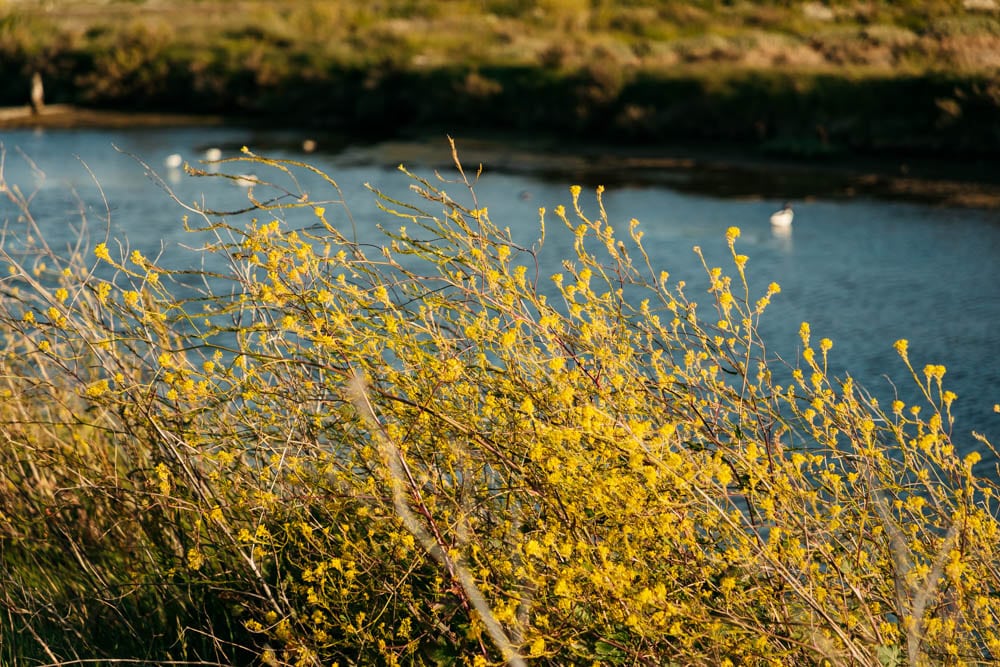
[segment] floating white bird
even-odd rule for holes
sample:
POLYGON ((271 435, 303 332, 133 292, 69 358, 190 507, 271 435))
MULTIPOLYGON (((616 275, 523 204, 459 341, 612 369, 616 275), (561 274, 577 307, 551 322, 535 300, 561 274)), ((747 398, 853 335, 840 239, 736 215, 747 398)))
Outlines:
POLYGON ((183 158, 180 154, 174 153, 175 154, 168 155, 164 161, 165 166, 170 169, 177 169, 181 167, 183 163, 183 158))
POLYGON ((222 152, 219 148, 213 147, 205 150, 204 154, 204 158, 209 161, 216 161, 221 159, 222 155, 222 152))
POLYGON ((242 174, 237 176, 234 180, 235 184, 242 187, 248 188, 259 183, 257 176, 254 174, 242 174))
POLYGON ((792 223, 794 216, 793 210, 791 204, 786 202, 781 210, 774 212, 770 217, 771 226, 784 228, 789 227, 792 223))

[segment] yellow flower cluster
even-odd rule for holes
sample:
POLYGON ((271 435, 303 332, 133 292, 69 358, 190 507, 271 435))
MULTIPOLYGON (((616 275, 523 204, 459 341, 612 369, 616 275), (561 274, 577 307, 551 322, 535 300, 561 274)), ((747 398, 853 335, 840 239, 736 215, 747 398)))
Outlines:
MULTIPOLYGON (((333 178, 320 176, 336 194, 322 206, 313 194, 252 201, 262 219, 239 224, 204 213, 217 242, 209 247, 230 269, 224 288, 185 302, 168 294, 171 272, 133 250, 110 282, 64 273, 59 288, 4 320, 57 383, 73 386, 78 415, 39 420, 79 450, 94 453, 75 473, 122 470, 99 480, 37 484, 39 489, 105 489, 116 505, 93 509, 105 536, 129 532, 129 549, 165 569, 142 574, 238 605, 240 632, 251 633, 265 664, 527 664, 884 664, 903 655, 918 663, 987 662, 1000 647, 995 486, 975 473, 990 448, 958 456, 944 367, 932 363, 913 373, 905 339, 895 344, 923 398, 880 405, 849 377, 832 378, 826 368, 835 343, 801 323, 802 355, 790 373, 774 367, 757 327, 780 286, 749 281, 737 226, 727 229, 728 257, 712 258, 698 248, 705 280, 672 283, 670 272, 652 266, 636 220, 620 238, 597 189, 592 201, 574 186, 568 204, 553 209, 557 225, 530 247, 517 243, 479 201, 463 207, 434 183, 411 174, 416 204, 379 196, 381 211, 402 221, 379 245, 360 245, 333 226, 327 208, 342 200, 333 178), (539 269, 543 241, 562 234, 571 252, 553 276, 539 269)), ((241 159, 285 177, 311 167, 247 154, 241 159)), ((9 421, 21 443, 40 438, 9 421)), ((92 254, 113 264, 105 242, 92 254)))

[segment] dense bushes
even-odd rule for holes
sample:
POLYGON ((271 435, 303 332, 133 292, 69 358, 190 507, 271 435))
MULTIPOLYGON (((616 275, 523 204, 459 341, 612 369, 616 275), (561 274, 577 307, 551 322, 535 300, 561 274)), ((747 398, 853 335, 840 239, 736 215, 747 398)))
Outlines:
MULTIPOLYGON (((162 265, 109 238, 64 261, 42 246, 24 196, 9 183, 3 194, 22 211, 20 240, 8 238, 1 318, 4 333, 0 546, 5 662, 64 661, 79 657, 297 664, 725 664, 987 664, 1000 652, 995 481, 972 473, 977 454, 959 458, 950 443, 952 394, 942 385, 943 366, 914 370, 924 404, 879 406, 848 378, 834 380, 824 372, 832 343, 801 327, 803 354, 798 368, 782 371, 768 356, 756 328, 779 285, 756 294, 748 285, 736 227, 729 229, 732 270, 706 265, 710 293, 692 295, 647 261, 636 220, 620 231, 606 216, 599 195, 542 213, 541 237, 533 247, 518 245, 491 217, 459 166, 455 195, 411 174, 416 201, 396 201, 376 193, 388 222, 381 246, 362 245, 330 222, 342 196, 299 192, 293 174, 317 172, 304 164, 243 156, 273 183, 250 191, 258 203, 268 188, 294 195, 257 209, 254 220, 228 220, 193 211, 188 223, 214 236, 204 251, 215 263, 197 297, 180 299, 174 282, 191 283, 191 272, 162 265), (545 237, 568 234, 575 249, 556 276, 538 272, 545 237)), ((909 367, 906 342, 895 344, 909 367)))

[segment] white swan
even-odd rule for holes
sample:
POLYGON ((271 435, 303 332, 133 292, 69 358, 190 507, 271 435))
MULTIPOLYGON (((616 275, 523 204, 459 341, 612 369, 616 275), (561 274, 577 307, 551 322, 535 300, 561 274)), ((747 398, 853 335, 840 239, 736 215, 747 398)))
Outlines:
POLYGON ((204 154, 204 158, 209 161, 216 161, 221 159, 222 155, 221 149, 214 147, 205 150, 204 154))
POLYGON ((167 156, 164 162, 165 166, 170 169, 177 169, 181 167, 183 163, 183 158, 179 153, 175 153, 167 156))
POLYGON ((770 222, 772 226, 782 228, 788 228, 792 223, 794 216, 793 210, 791 204, 786 202, 781 210, 774 212, 770 217, 770 222))
POLYGON ((252 174, 241 174, 236 176, 234 182, 237 186, 247 188, 251 187, 259 183, 259 181, 256 175, 251 173, 252 174))

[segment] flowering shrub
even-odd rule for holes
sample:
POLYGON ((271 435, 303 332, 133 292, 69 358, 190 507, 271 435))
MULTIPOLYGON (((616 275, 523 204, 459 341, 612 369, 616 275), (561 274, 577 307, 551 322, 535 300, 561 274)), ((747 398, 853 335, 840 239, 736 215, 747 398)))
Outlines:
MULTIPOLYGON (((303 664, 987 664, 1000 656, 996 482, 972 472, 979 455, 956 456, 943 366, 913 370, 905 340, 895 344, 925 396, 923 405, 879 405, 849 378, 833 379, 825 371, 832 344, 801 325, 802 358, 781 386, 756 329, 779 285, 752 293, 736 226, 727 231, 732 269, 705 265, 710 290, 695 297, 648 261, 638 221, 616 230, 597 195, 588 205, 574 186, 570 206, 542 212, 538 243, 527 248, 491 219, 456 157, 457 182, 472 203, 462 205, 437 184, 410 174, 415 203, 375 194, 388 221, 382 246, 364 246, 329 222, 327 206, 293 187, 268 203, 252 188, 255 219, 241 223, 198 209, 187 222, 215 239, 203 250, 229 269, 209 272, 198 296, 180 299, 174 285, 191 277, 110 239, 64 261, 37 239, 26 198, 8 184, 3 193, 20 208, 36 244, 31 251, 7 245, 1 324, 4 337, 0 517, 5 628, 20 631, 11 656, 43 656, 48 661, 149 650, 148 623, 156 618, 156 659, 303 664), (538 254, 548 233, 572 234, 574 252, 555 276, 539 271, 538 254)), ((337 182, 307 164, 248 155, 237 158, 294 185, 296 173, 320 174, 341 203, 337 182)))

